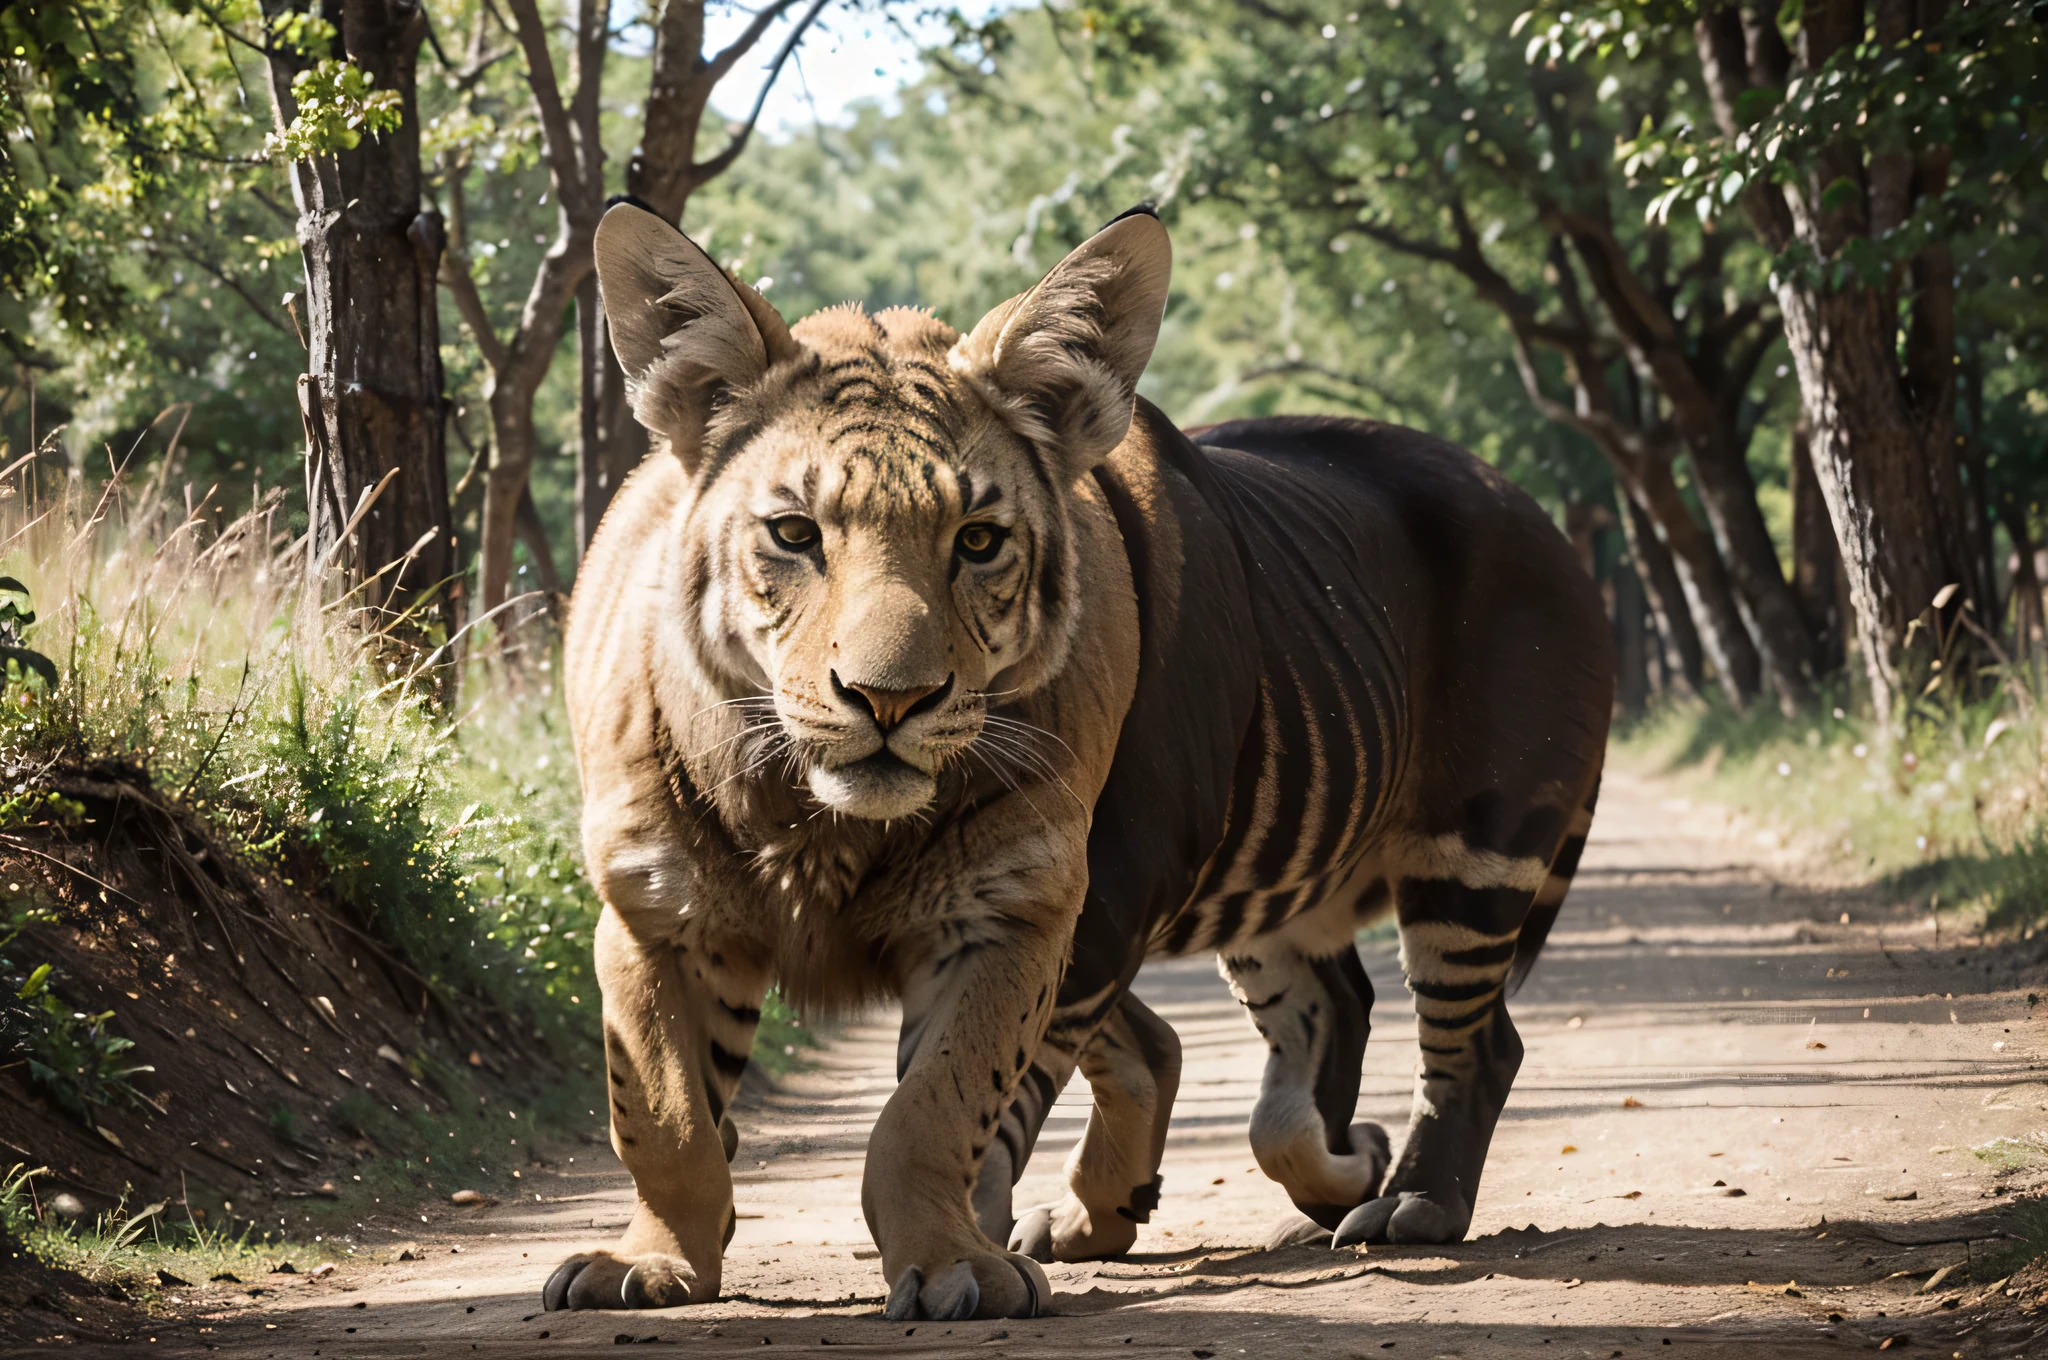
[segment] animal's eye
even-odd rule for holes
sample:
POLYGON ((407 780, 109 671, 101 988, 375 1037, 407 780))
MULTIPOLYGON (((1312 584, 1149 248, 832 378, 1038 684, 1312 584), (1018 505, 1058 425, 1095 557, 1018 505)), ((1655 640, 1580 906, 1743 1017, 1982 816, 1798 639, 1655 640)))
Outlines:
POLYGON ((983 563, 991 561, 999 551, 1008 534, 1007 530, 1001 526, 987 523, 973 523, 963 527, 956 537, 956 552, 970 562, 983 563))
POLYGON ((767 528, 778 546, 791 551, 800 552, 808 550, 818 542, 820 534, 817 524, 809 518, 798 515, 786 515, 767 521, 767 528))

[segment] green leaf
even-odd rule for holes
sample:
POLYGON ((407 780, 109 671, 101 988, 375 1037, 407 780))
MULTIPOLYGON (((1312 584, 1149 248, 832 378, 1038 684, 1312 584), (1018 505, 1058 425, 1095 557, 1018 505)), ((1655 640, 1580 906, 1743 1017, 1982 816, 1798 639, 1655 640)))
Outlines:
POLYGON ((40 677, 48 688, 54 689, 59 684, 59 673, 54 663, 41 653, 26 648, 0 645, 0 660, 20 666, 25 671, 40 677))
POLYGON ((53 966, 49 963, 44 963, 33 971, 17 992, 18 999, 31 1000, 41 995, 46 989, 53 966))
POLYGON ((1776 108, 1783 99, 1783 92, 1772 85, 1746 90, 1736 98, 1734 110, 1737 124, 1742 127, 1752 126, 1776 108))
POLYGON ((1861 187, 1852 179, 1845 176, 1836 179, 1826 187, 1821 196, 1820 206, 1824 212, 1838 211, 1856 202, 1861 194, 1861 187))

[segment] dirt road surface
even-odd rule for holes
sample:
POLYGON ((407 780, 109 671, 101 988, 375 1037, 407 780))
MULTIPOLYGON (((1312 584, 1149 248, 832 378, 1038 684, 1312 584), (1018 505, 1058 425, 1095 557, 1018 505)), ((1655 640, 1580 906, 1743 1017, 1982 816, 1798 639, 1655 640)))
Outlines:
MULTIPOLYGON (((260 1301, 214 1286, 226 1307, 163 1329, 151 1351, 245 1357, 582 1356, 632 1342, 704 1353, 1031 1357, 1683 1356, 1801 1357, 1910 1346, 1909 1355, 2048 1355, 2048 1325, 2019 1316, 1985 1269, 1955 1271, 1921 1293, 1935 1271, 1996 1255, 1997 1209, 2039 1173, 2004 1172, 1971 1149, 2048 1128, 2048 1035, 2016 964, 1907 906, 1786 887, 1756 835, 1650 781, 1610 774, 1591 848, 1551 945, 1513 1009, 1529 1052, 1493 1147, 1470 1241, 1449 1248, 1259 1249, 1288 1202, 1254 1167, 1244 1131, 1265 1055, 1207 958, 1148 967, 1137 990, 1182 1036, 1187 1061, 1164 1166, 1164 1200, 1128 1260, 1050 1267, 1055 1315, 1029 1321, 891 1325, 878 1316, 885 1287, 858 1205, 867 1130, 890 1090, 895 1028, 886 1014, 844 1028, 812 1071, 748 1100, 739 1113, 738 1230, 727 1256, 723 1302, 665 1312, 541 1314, 540 1283, 571 1248, 608 1241, 627 1217, 631 1188, 606 1149, 591 1148, 572 1165, 526 1171, 535 1200, 473 1210, 421 1204, 427 1222, 370 1223, 374 1246, 322 1281, 276 1276, 260 1301)), ((1359 1109, 1401 1136, 1416 1058, 1412 1015, 1389 938, 1365 946, 1378 998, 1359 1109)), ((1057 1197, 1061 1164, 1087 1113, 1079 1081, 1056 1108, 1016 1200, 1022 1207, 1057 1197)))

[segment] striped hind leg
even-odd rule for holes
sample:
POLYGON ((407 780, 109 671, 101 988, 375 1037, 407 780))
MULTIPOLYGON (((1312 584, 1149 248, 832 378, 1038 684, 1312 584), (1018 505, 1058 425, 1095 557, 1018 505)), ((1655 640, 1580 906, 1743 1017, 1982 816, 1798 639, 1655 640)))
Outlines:
POLYGON ((1348 942, 1333 954, 1314 958, 1282 934, 1258 937, 1219 956, 1220 970, 1268 1046, 1269 1054, 1248 1132, 1259 1167, 1285 1189, 1298 1208, 1325 1229, 1334 1227, 1352 1208, 1374 1195, 1388 1160, 1388 1142, 1379 1125, 1353 1122, 1374 992, 1354 949, 1348 942))
POLYGON ((1181 1045, 1171 1026, 1126 992, 1081 1050, 1078 1066, 1090 1085, 1094 1101, 1086 1130, 1065 1164, 1068 1192, 1058 1203, 1029 1210, 1019 1219, 1009 1241, 1009 1249, 1042 1260, 1075 1261, 1108 1258, 1127 1251, 1158 1202, 1161 1180, 1158 1172, 1181 1067, 1181 1045))
POLYGON ((1532 962, 1563 900, 1591 819, 1591 800, 1567 820, 1553 811, 1531 813, 1526 822, 1548 821, 1553 839, 1561 819, 1567 834, 1546 860, 1452 846, 1457 837, 1441 837, 1416 861, 1422 871, 1400 879, 1395 892, 1403 969, 1416 1006, 1421 1062, 1407 1139, 1382 1195, 1348 1214, 1334 1235, 1336 1247, 1362 1241, 1441 1243, 1461 1240, 1469 1226, 1490 1141, 1523 1056, 1523 1045, 1506 1009, 1506 998, 1532 962))

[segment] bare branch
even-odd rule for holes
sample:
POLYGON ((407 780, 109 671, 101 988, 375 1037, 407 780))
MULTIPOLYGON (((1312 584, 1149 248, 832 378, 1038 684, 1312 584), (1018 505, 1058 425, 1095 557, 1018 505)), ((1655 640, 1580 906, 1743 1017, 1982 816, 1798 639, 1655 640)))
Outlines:
POLYGON ((775 58, 759 91, 747 121, 723 150, 709 160, 691 165, 690 176, 694 183, 700 184, 718 176, 731 166, 744 149, 757 123, 770 93, 777 82, 785 64, 802 40, 806 31, 832 0, 813 0, 811 7, 797 23, 775 58))
MULTIPOLYGON (((776 0, 771 4, 763 7, 740 35, 706 63, 705 73, 708 83, 714 84, 723 79, 744 55, 755 46, 768 29, 795 5, 796 0, 776 0)), ((815 8, 809 18, 815 18, 815 8)))
POLYGON ((1310 376, 1341 384, 1374 399, 1383 406, 1397 412, 1413 410, 1413 404, 1366 377, 1304 360, 1296 360, 1269 364, 1248 370, 1240 375, 1243 381, 1253 381, 1271 377, 1310 376))
POLYGON ((438 280, 450 293, 464 322, 474 337, 480 353, 494 373, 503 369, 508 356, 507 348, 490 321, 466 259, 457 248, 452 245, 442 253, 438 280))
POLYGON ((548 45, 546 26, 539 13, 537 0, 505 0, 514 20, 516 36, 526 60, 528 85, 533 96, 551 169, 554 190, 566 208, 572 202, 584 207, 584 169, 548 45))
POLYGON ((275 316, 243 283, 203 256, 181 245, 172 245, 170 249, 216 279, 219 283, 235 292, 261 320, 289 338, 295 333, 275 316))

